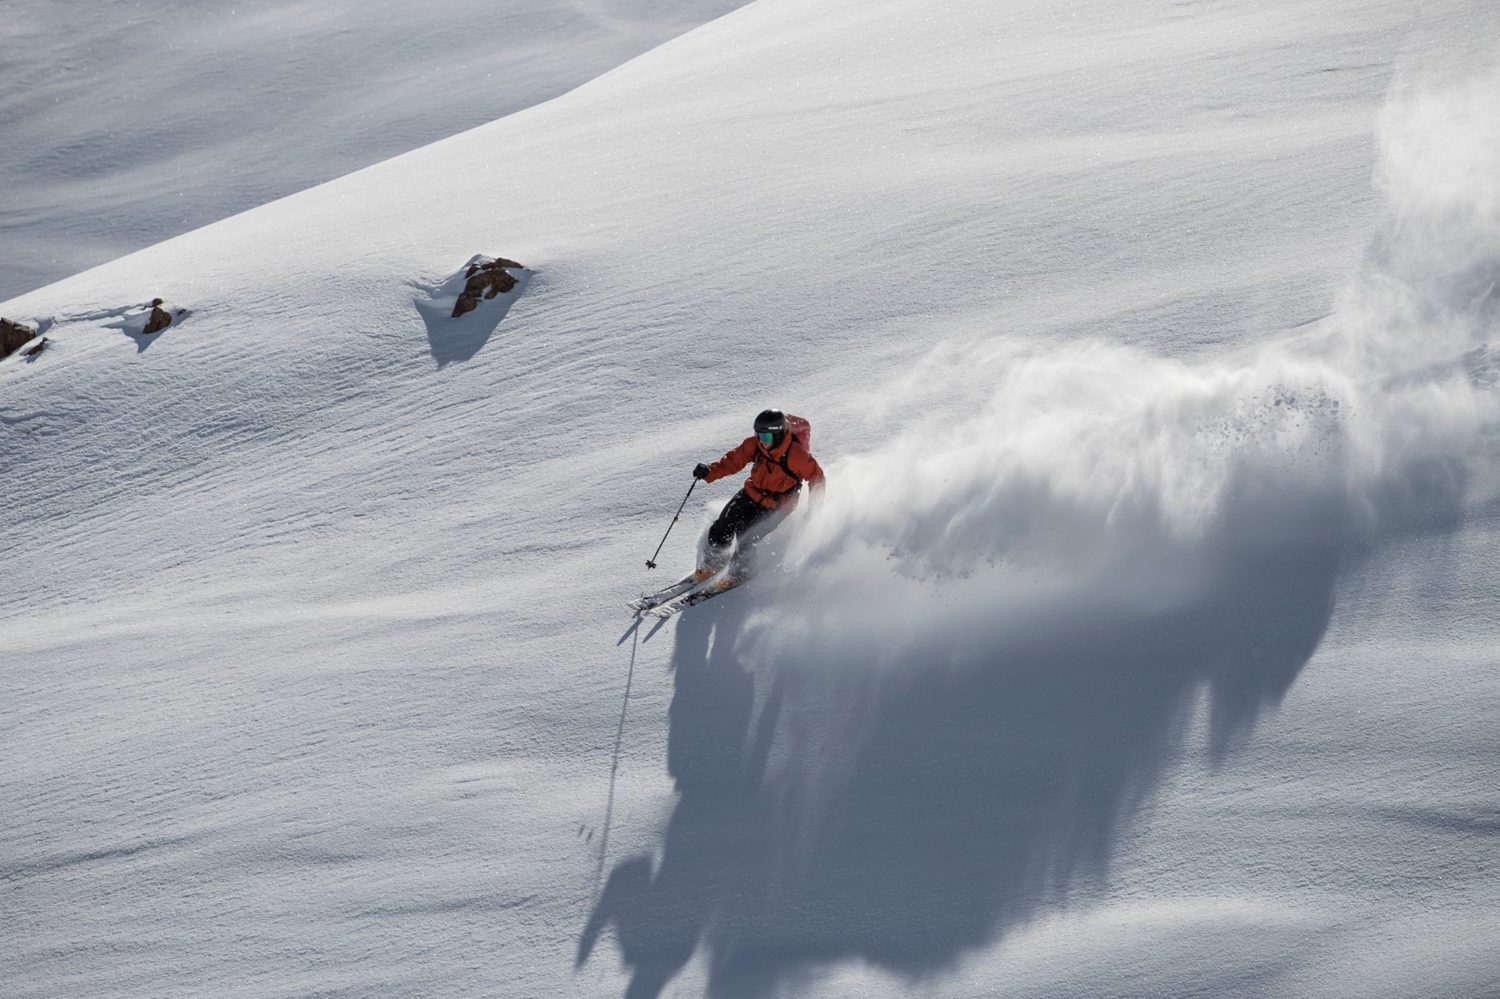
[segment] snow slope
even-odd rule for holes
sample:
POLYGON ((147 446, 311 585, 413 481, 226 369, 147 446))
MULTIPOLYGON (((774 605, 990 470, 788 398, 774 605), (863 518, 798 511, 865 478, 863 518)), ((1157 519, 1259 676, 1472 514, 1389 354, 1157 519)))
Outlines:
MULTIPOLYGON (((1315 4, 1011 4, 758 0, 562 97, 2 304, 5 317, 52 322, 46 354, 0 362, 13 596, 2 612, 5 994, 510 995, 1489 995, 1499 987, 1495 791, 1494 381, 1497 245, 1494 16, 1483 5, 1315 4), (622 614, 694 464, 737 442, 766 403, 809 415, 831 485, 821 508, 778 532, 754 584, 652 632, 622 614), (426 305, 475 252, 515 258, 531 269, 520 297, 452 323, 426 305), (191 313, 152 342, 115 329, 155 294, 191 313)), ((692 560, 691 530, 668 541, 663 568, 692 560)))
POLYGON ((233 5, 157 0, 125 6, 105 0, 61 4, 42 0, 10 0, 0 27, 4 72, 12 84, 0 120, 0 297, 9 297, 134 250, 556 96, 675 35, 738 6, 735 0, 616 0, 610 3, 519 0, 487 5, 445 0, 414 5, 378 0, 305 3, 294 0, 237 0, 233 5))

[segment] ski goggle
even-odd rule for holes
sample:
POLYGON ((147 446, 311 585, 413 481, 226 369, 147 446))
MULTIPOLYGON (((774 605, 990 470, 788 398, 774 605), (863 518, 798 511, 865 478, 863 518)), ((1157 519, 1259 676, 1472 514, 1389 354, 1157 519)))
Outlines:
POLYGON ((770 431, 759 431, 757 436, 761 444, 768 446, 772 444, 775 438, 775 434, 770 431))

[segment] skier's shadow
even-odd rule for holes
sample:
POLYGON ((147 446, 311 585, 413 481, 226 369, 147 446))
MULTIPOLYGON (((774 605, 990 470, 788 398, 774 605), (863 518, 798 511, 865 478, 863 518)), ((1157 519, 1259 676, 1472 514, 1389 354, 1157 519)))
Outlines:
POLYGON ((755 827, 757 797, 776 706, 763 703, 755 733, 751 732, 756 703, 754 679, 735 653, 736 639, 745 617, 744 604, 735 594, 679 618, 673 658, 674 694, 669 710, 668 768, 680 796, 666 832, 661 859, 654 872, 649 856, 620 862, 613 870, 578 945, 577 963, 587 960, 604 926, 613 921, 623 958, 634 971, 627 996, 656 996, 693 954, 704 929, 747 852, 754 849, 761 836, 755 827))
POLYGON ((1084 610, 1066 619, 917 645, 890 663, 831 661, 859 655, 844 634, 813 635, 804 658, 754 678, 736 649, 748 601, 728 598, 684 616, 678 624, 668 766, 681 792, 657 863, 643 856, 616 865, 579 943, 578 962, 586 961, 602 929, 610 922, 632 976, 627 997, 656 997, 703 942, 709 950, 710 995, 768 996, 787 980, 834 961, 861 960, 916 979, 942 970, 1041 910, 1100 883, 1121 825, 1152 792, 1204 686, 1209 690, 1211 751, 1220 756, 1293 682, 1327 628, 1339 555, 1332 547, 1238 556, 1216 586, 1190 606, 1149 617, 1084 610))

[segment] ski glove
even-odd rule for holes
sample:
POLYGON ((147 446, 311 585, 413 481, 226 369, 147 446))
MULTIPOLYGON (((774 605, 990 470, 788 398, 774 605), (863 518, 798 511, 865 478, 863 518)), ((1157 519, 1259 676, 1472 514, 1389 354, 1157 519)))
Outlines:
POLYGON ((709 466, 700 462, 696 466, 693 472, 694 479, 705 480, 709 476, 710 472, 709 466))

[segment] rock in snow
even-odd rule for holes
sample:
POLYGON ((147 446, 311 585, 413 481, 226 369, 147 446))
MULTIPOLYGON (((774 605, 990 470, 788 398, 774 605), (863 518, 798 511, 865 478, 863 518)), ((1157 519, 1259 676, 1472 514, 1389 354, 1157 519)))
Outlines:
POLYGON ((476 308, 481 297, 487 300, 493 299, 498 294, 507 294, 515 288, 517 280, 507 269, 524 269, 522 264, 503 258, 488 258, 480 257, 470 264, 465 273, 466 283, 453 308, 452 318, 457 318, 476 308))
POLYGON ((151 312, 143 329, 144 334, 154 334, 166 329, 171 325, 173 316, 162 307, 164 303, 163 299, 157 298, 151 301, 151 312))
POLYGON ((0 318, 0 358, 8 356, 36 336, 36 331, 28 326, 5 319, 0 318))

